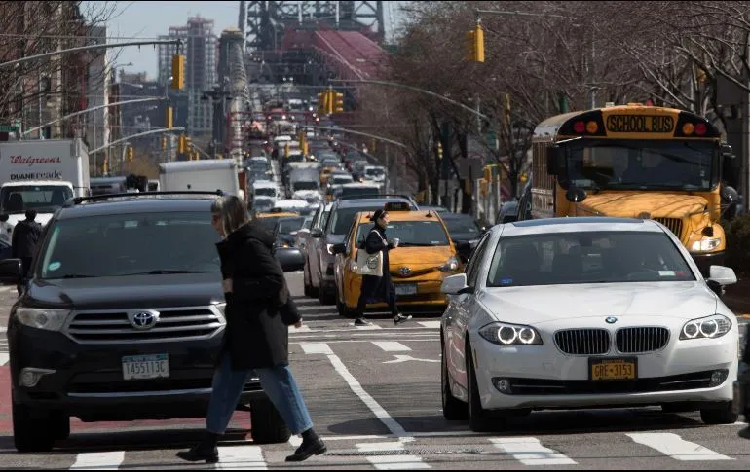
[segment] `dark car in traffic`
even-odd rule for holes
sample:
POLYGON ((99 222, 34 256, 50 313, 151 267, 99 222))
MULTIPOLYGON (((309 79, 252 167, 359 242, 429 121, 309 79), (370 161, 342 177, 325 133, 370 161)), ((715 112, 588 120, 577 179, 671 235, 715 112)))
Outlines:
POLYGON ((300 216, 298 217, 290 217, 280 218, 276 223, 274 230, 274 235, 276 242, 276 256, 280 263, 284 266, 286 271, 298 271, 304 269, 305 258, 300 248, 295 247, 295 237, 298 231, 304 226, 306 216, 300 216))
MULTIPOLYGON (((177 195, 153 193, 112 195, 71 199, 57 211, 43 231, 26 290, 10 310, 7 334, 10 355, 13 423, 15 446, 19 452, 47 452, 70 433, 70 417, 77 417, 86 422, 205 417, 214 372, 226 324, 219 258, 215 245, 219 239, 210 222, 210 203, 217 195, 195 192, 177 195)), ((291 434, 259 383, 256 374, 246 380, 237 409, 252 412, 252 438, 259 443, 285 443, 291 434)), ((19 259, 0 260, 0 279, 5 283, 16 283, 21 274, 19 259)))
POLYGON ((456 244, 459 253, 466 263, 469 259, 478 242, 486 230, 486 228, 480 228, 476 222, 470 215, 458 213, 442 213, 440 214, 451 238, 456 244))

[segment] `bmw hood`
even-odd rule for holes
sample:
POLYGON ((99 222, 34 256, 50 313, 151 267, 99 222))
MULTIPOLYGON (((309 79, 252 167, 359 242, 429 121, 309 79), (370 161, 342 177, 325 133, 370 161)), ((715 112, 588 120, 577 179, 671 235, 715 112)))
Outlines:
POLYGON ((700 281, 684 282, 639 282, 588 284, 572 284, 545 286, 507 287, 486 288, 478 295, 478 300, 489 309, 498 321, 534 325, 557 320, 583 318, 604 318, 614 316, 625 320, 629 317, 652 317, 656 320, 676 319, 684 321, 716 313, 718 303, 716 295, 700 281))

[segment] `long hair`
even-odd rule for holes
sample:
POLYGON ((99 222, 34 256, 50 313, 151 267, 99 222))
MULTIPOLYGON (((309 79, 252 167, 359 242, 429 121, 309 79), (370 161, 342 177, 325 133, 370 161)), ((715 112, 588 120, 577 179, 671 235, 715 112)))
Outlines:
POLYGON ((228 196, 223 198, 223 201, 221 205, 221 213, 222 225, 225 235, 228 236, 244 225, 249 221, 249 215, 245 202, 236 196, 228 196))

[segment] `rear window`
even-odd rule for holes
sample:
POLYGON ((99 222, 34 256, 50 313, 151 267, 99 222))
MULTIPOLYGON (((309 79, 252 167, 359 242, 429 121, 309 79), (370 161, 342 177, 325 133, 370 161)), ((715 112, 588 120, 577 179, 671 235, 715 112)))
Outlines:
POLYGON ((84 217, 58 221, 41 253, 42 264, 37 275, 44 279, 114 276, 155 272, 219 272, 219 261, 215 246, 219 238, 211 224, 209 215, 205 212, 173 212, 166 213, 130 214, 84 217))
POLYGON ((278 222, 278 233, 284 235, 288 235, 293 232, 301 229, 306 219, 307 218, 301 217, 297 218, 283 219, 278 222))
POLYGON ((375 188, 340 188, 336 193, 337 196, 344 197, 367 196, 376 196, 380 195, 379 189, 375 188))

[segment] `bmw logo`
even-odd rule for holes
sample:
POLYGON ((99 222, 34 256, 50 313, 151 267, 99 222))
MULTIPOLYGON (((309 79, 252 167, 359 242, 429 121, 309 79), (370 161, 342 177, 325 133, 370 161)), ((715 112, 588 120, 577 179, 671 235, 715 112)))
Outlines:
POLYGON ((411 273, 411 269, 407 267, 404 267, 400 269, 399 273, 403 276, 407 276, 411 273))
POLYGON ((612 316, 608 317, 605 320, 607 323, 612 324, 616 323, 618 319, 616 317, 612 316))
POLYGON ((153 328, 156 324, 159 317, 159 313, 154 311, 140 311, 136 312, 129 313, 129 319, 131 326, 137 330, 147 330, 153 328))

